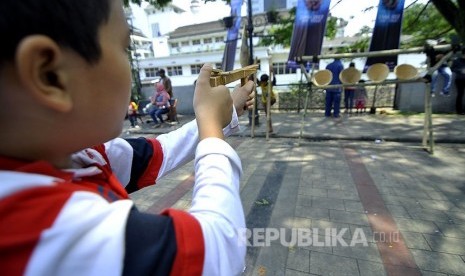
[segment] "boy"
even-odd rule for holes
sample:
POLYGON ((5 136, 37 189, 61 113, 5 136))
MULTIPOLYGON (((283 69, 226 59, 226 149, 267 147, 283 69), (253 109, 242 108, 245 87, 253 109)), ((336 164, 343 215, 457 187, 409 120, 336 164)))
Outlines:
POLYGON ((235 89, 232 100, 227 87, 210 88, 211 65, 205 65, 201 70, 195 91, 194 106, 197 119, 176 131, 150 139, 123 140, 117 137, 121 132, 130 94, 130 70, 126 50, 129 45, 129 29, 119 0, 1 0, 0 5, 0 36, 9 38, 0 44, 0 105, 25 110, 12 118, 6 108, 0 109, 0 238, 0 271, 6 275, 188 275, 221 275, 238 274, 243 270, 245 246, 239 237, 239 230, 245 226, 239 193, 240 161, 233 149, 222 138, 238 127, 236 112, 253 105, 252 82, 235 89), (158 179, 190 160, 195 155, 196 178, 192 206, 188 213, 167 208, 161 215, 144 214, 137 211, 127 194, 152 184, 158 179))

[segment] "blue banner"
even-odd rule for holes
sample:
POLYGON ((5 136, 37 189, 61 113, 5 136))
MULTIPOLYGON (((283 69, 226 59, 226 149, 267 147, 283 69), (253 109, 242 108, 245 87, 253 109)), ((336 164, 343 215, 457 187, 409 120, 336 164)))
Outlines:
POLYGON ((233 26, 228 30, 226 43, 222 63, 222 70, 227 71, 233 70, 234 66, 237 43, 239 31, 241 24, 241 10, 242 0, 231 0, 230 4, 231 8, 231 15, 233 18, 233 26))
POLYGON ((298 67, 298 62, 302 56, 312 56, 319 55, 321 51, 328 13, 331 0, 298 0, 297 5, 296 15, 288 60, 288 67, 298 67))
MULTIPOLYGON (((378 7, 378 11, 372 36, 369 51, 376 51, 394 49, 398 49, 400 42, 401 27, 404 5, 404 0, 380 0, 378 7)), ((364 68, 364 73, 370 65, 377 63, 384 63, 392 70, 397 64, 397 55, 390 55, 392 56, 372 57, 367 58, 366 64, 364 68)))

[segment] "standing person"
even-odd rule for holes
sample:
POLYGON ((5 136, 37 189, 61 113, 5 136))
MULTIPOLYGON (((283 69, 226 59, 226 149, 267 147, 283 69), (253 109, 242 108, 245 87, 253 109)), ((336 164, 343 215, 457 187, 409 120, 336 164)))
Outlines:
POLYGON ((465 47, 461 52, 461 56, 459 57, 454 60, 451 68, 455 75, 455 83, 457 92, 456 103, 456 113, 461 115, 465 115, 465 109, 463 105, 463 99, 465 87, 465 47))
POLYGON ((138 106, 134 98, 131 97, 131 99, 128 108, 128 118, 130 122, 132 128, 139 128, 138 124, 137 126, 138 107, 138 106))
POLYGON ((164 87, 168 94, 169 94, 170 98, 173 98, 173 92, 171 80, 170 78, 166 76, 165 71, 164 69, 160 69, 158 72, 160 77, 159 81, 164 87))
MULTIPOLYGON (((341 88, 332 88, 326 90, 325 113, 325 117, 331 117, 331 109, 335 110, 333 114, 334 118, 339 118, 340 108, 341 92, 341 88)), ((340 72, 344 69, 342 63, 339 59, 334 59, 334 61, 328 64, 325 68, 332 72, 332 79, 329 85, 338 84, 342 84, 339 78, 340 72)))
MULTIPOLYGON (((352 87, 345 87, 344 90, 344 99, 345 113, 349 113, 352 114, 352 111, 354 103, 354 93, 356 88, 351 86, 352 87)), ((349 64, 349 68, 355 68, 355 64, 356 63, 352 62, 349 64)))
POLYGON ((241 161, 233 149, 223 138, 239 129, 238 116, 253 104, 253 81, 235 88, 231 95, 225 86, 209 87, 212 65, 203 65, 199 75, 193 102, 196 119, 176 130, 156 137, 131 139, 120 138, 130 97, 131 71, 126 49, 130 46, 130 31, 120 0, 1 0, 0 5, 0 35, 9 39, 0 46, 0 104, 8 103, 12 109, 28 109, 11 117, 10 109, 0 109, 0 214, 1 219, 0 270, 3 275, 235 275, 243 273, 246 245, 242 233, 246 225, 240 195, 241 161), (128 194, 154 184, 157 180, 195 158, 195 181, 191 208, 187 212, 170 208, 159 214, 141 213, 128 194))
MULTIPOLYGON (((265 113, 265 114, 269 114, 267 112, 267 108, 268 88, 269 77, 266 73, 260 76, 260 81, 259 85, 261 89, 262 94, 261 97, 262 106, 264 107, 265 113)), ((276 98, 275 94, 273 90, 273 87, 276 83, 276 81, 273 74, 273 80, 271 86, 270 103, 270 107, 275 104, 276 100, 276 98)), ((272 123, 270 118, 268 122, 269 122, 268 127, 271 134, 273 131, 272 123)))
MULTIPOLYGON (((359 86, 355 89, 354 94, 355 102, 356 114, 364 112, 365 114, 366 110, 367 92, 365 87, 363 86, 359 86)), ((363 80, 359 80, 359 83, 365 83, 365 81, 363 80)))
MULTIPOLYGON (((452 74, 447 62, 443 62, 435 72, 433 72, 431 83, 431 93, 434 98, 438 77, 441 76, 443 77, 443 85, 441 89, 440 90, 440 94, 447 97, 450 96, 450 92, 451 80, 452 74)), ((434 63, 433 65, 440 61, 444 56, 447 53, 443 51, 437 53, 434 58, 434 63)), ((446 40, 442 39, 437 43, 440 45, 446 44, 446 40)))
POLYGON ((150 111, 149 114, 151 117, 155 125, 154 127, 157 128, 161 126, 164 122, 162 116, 162 115, 167 113, 169 112, 170 104, 169 99, 170 101, 170 97, 166 90, 165 91, 164 85, 159 82, 157 82, 156 84, 155 82, 156 92, 155 94, 151 99, 153 107, 150 111), (158 123, 157 117, 161 121, 159 122, 158 123))

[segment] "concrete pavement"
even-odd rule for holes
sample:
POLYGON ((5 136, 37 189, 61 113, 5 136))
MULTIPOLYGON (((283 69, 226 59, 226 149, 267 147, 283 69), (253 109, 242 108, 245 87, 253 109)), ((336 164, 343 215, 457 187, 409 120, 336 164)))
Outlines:
MULTIPOLYGON (((250 138, 247 116, 241 118, 242 132, 227 139, 241 157, 244 172, 241 183, 241 196, 245 214, 248 234, 247 266, 244 275, 465 275, 465 116, 449 115, 434 115, 433 122, 436 145, 434 155, 422 150, 423 115, 376 115, 344 116, 340 119, 325 119, 319 111, 306 115, 302 138, 299 142, 301 116, 294 113, 273 114, 274 133, 268 141, 264 138, 264 117, 260 118, 262 123, 255 132, 255 138, 250 138)), ((190 162, 155 185, 131 195, 140 210, 156 213, 167 207, 189 209, 193 182, 193 166, 190 162)), ((188 116, 180 116, 180 124, 155 129, 145 126, 136 130, 125 130, 122 136, 156 135, 176 128, 192 118, 188 116)))

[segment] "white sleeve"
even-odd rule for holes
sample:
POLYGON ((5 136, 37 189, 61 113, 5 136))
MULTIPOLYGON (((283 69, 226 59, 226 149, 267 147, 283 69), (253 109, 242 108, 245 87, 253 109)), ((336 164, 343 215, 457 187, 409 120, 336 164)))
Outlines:
POLYGON ((239 193, 239 183, 242 172, 241 162, 237 154, 225 141, 217 138, 208 138, 201 141, 197 147, 195 163, 195 184, 193 194, 192 206, 189 212, 199 221, 202 229, 205 244, 204 275, 236 275, 242 273, 244 266, 246 250, 245 241, 243 235, 245 227, 245 219, 239 193))
MULTIPOLYGON (((162 147, 164 156, 162 164, 157 179, 162 177, 170 172, 192 160, 194 157, 195 150, 197 146, 199 138, 198 129, 196 120, 194 120, 174 131, 161 135, 156 138, 160 143, 162 147)), ((223 130, 223 132, 226 137, 231 135, 240 129, 238 117, 235 108, 233 108, 232 121, 223 130)))

